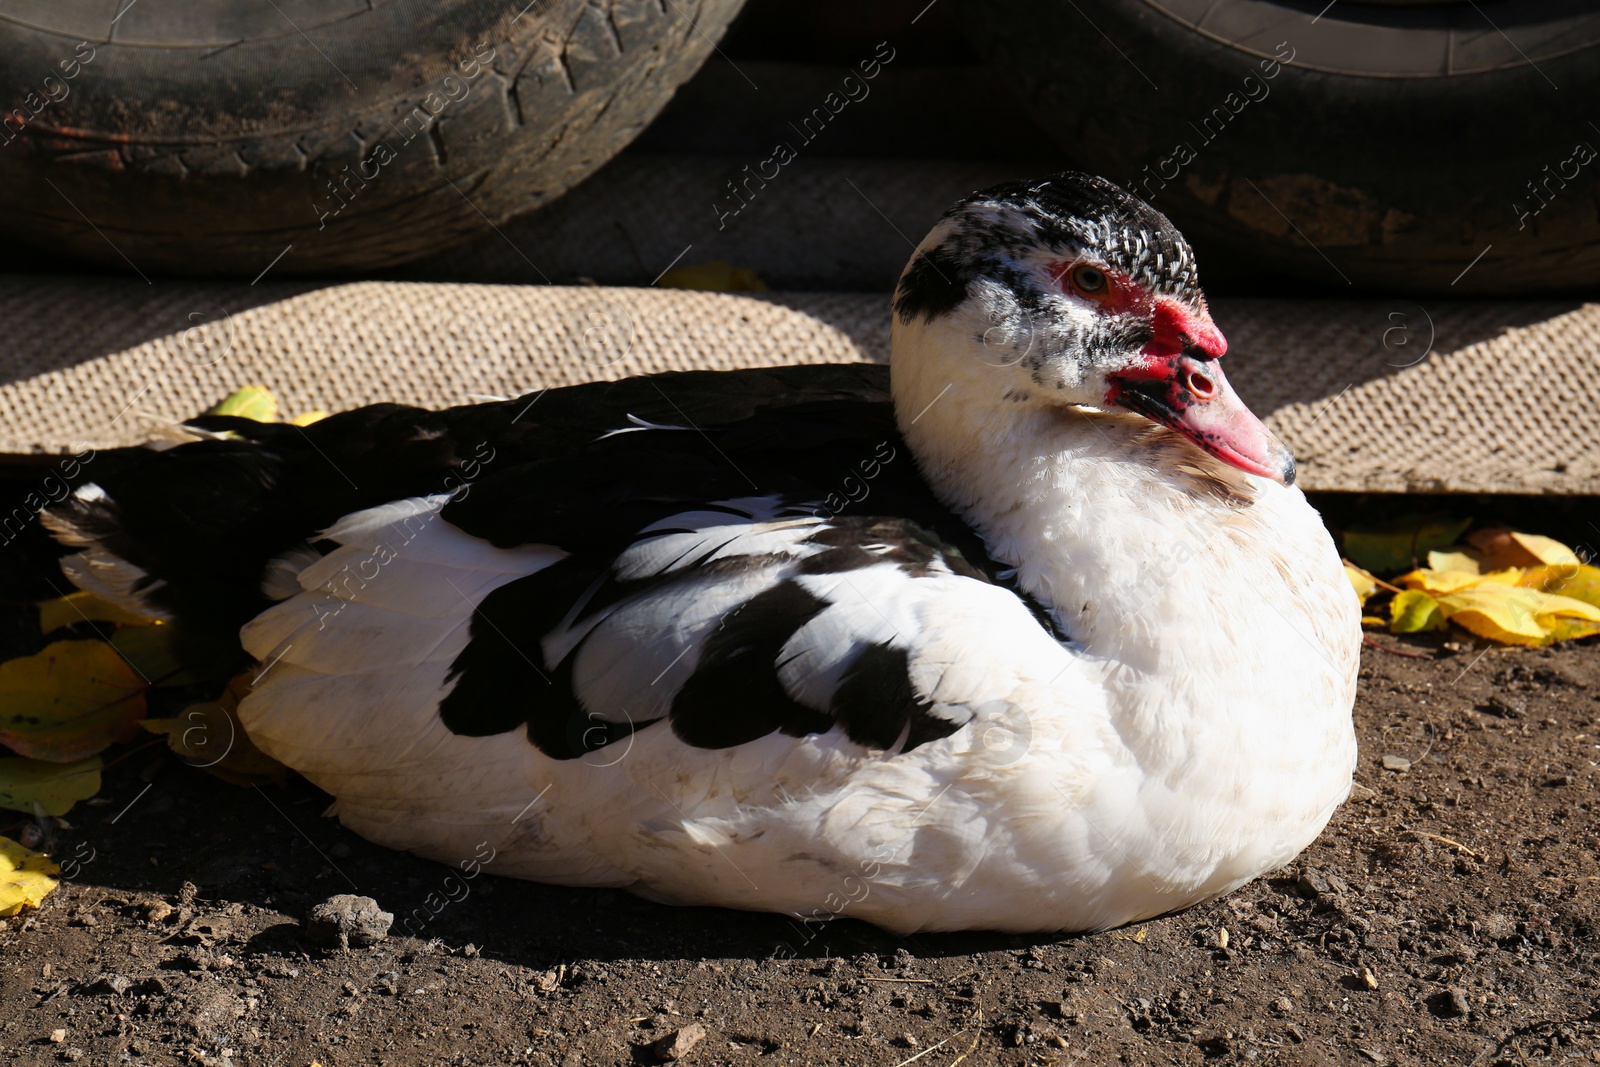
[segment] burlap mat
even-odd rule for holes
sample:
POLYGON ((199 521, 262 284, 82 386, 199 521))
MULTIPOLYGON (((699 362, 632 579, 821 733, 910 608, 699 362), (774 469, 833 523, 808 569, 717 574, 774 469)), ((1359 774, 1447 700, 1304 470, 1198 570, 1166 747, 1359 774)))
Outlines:
MULTIPOLYGON (((756 295, 590 287, 524 287, 421 283, 147 285, 134 280, 0 278, 0 452, 59 451, 139 442, 249 383, 270 387, 290 414, 315 408, 337 410, 384 399, 437 407, 595 379, 667 370, 886 359, 887 299, 882 295, 790 293, 756 295)), ((1305 488, 1323 490, 1594 493, 1600 490, 1600 437, 1593 424, 1600 407, 1600 304, 1440 303, 1218 300, 1212 312, 1232 344, 1225 366, 1238 391, 1296 451, 1305 488)))

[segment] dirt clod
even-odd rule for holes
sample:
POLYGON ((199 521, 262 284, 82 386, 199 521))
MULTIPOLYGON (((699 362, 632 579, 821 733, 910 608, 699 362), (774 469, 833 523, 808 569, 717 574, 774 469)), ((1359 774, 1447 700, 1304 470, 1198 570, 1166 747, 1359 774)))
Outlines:
POLYGON ((1428 1001, 1429 1008, 1435 1015, 1445 1018, 1454 1018, 1467 1015, 1470 1009, 1466 996, 1460 988, 1450 987, 1433 995, 1428 1001))
POLYGON ((392 914, 381 910, 374 898, 341 893, 311 908, 304 925, 305 937, 315 944, 343 949, 351 947, 367 947, 386 938, 394 918, 392 914))

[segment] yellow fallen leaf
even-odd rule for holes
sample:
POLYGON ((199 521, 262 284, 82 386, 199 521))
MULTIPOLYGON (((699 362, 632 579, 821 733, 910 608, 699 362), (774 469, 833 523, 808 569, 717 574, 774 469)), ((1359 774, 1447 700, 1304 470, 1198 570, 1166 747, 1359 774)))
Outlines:
POLYGON ((1381 617, 1369 615, 1363 615, 1361 619, 1361 625, 1364 627, 1377 627, 1379 628, 1387 626, 1387 621, 1381 617))
POLYGON ((237 717, 237 705, 249 692, 253 672, 247 671, 233 678, 216 701, 191 704, 173 718, 145 720, 142 725, 149 732, 166 736, 169 749, 191 764, 235 785, 251 785, 283 781, 286 768, 259 750, 249 739, 237 717))
POLYGON ((769 288, 753 269, 736 267, 721 258, 707 262, 687 265, 670 269, 662 275, 657 284, 662 287, 669 288, 708 291, 767 291, 769 288))
POLYGON ((61 597, 40 602, 36 605, 39 611, 41 632, 47 634, 63 627, 87 621, 133 624, 144 624, 153 620, 101 599, 89 593, 80 591, 61 597))
POLYGON ((1572 598, 1549 594, 1525 587, 1486 584, 1440 596, 1438 602, 1448 618, 1476 634, 1505 644, 1538 645, 1550 643, 1558 619, 1573 619, 1600 623, 1600 608, 1572 598))
POLYGON ((54 876, 60 873, 59 867, 45 854, 34 852, 8 838, 0 837, 0 918, 15 916, 26 908, 37 908, 42 901, 59 884, 54 876))
POLYGON ((1346 574, 1361 604, 1365 603, 1373 594, 1377 588, 1376 580, 1365 571, 1346 562, 1344 566, 1346 574))
POLYGON ((262 422, 275 422, 278 418, 279 410, 276 398, 264 386, 252 385, 243 387, 231 394, 207 413, 213 415, 236 416, 262 422))
POLYGON ((1545 592, 1569 597, 1596 606, 1600 606, 1600 567, 1584 564, 1559 564, 1529 569, 1524 573, 1518 584, 1545 592))
POLYGON ((1567 618, 1554 618, 1548 626, 1546 644, 1592 636, 1600 632, 1600 622, 1567 618))
POLYGON ((1419 590, 1432 594, 1445 594, 1479 585, 1484 581, 1484 577, 1475 570, 1448 570, 1418 569, 1394 579, 1395 583, 1411 590, 1419 590))
POLYGON ((1429 551, 1427 555, 1428 561, 1428 569, 1435 571, 1452 571, 1473 574, 1481 573, 1479 565, 1476 559, 1464 552, 1429 551))
POLYGON ((330 413, 321 409, 314 410, 303 413, 289 420, 290 424, 302 427, 308 426, 328 417, 330 413))
POLYGON ((0 807, 34 814, 37 809, 50 816, 65 815, 76 802, 95 796, 101 788, 101 761, 97 756, 77 763, 65 764, 22 758, 0 758, 0 807))
POLYGON ((1569 564, 1577 565, 1582 562, 1571 548, 1553 539, 1547 537, 1513 531, 1510 535, 1513 540, 1537 559, 1541 563, 1547 565, 1569 564))
POLYGON ((1495 527, 1475 531, 1467 539, 1485 571, 1566 563, 1575 564, 1580 562, 1575 553, 1567 546, 1551 538, 1514 531, 1504 527, 1495 527))
POLYGON ((137 722, 144 717, 146 683, 111 646, 96 640, 69 640, 53 643, 37 654, 0 663, 0 741, 22 756, 62 763, 79 761, 135 734, 137 722))
POLYGON ((1397 634, 1446 629, 1448 624, 1439 602, 1422 590, 1409 589, 1396 595, 1391 605, 1390 631, 1397 634))

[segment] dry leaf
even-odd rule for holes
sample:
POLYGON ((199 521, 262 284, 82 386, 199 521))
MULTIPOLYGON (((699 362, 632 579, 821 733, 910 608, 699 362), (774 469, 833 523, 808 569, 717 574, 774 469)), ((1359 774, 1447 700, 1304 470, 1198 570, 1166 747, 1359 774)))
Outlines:
POLYGON ((1484 581, 1484 576, 1475 570, 1446 570, 1420 569, 1395 578, 1395 583, 1412 590, 1419 590, 1433 594, 1444 594, 1478 585, 1484 581))
POLYGON ((1360 603, 1364 605, 1377 589, 1376 580, 1369 574, 1363 570, 1345 562, 1345 572, 1357 596, 1360 603))
POLYGON ((1559 564, 1534 568, 1524 572, 1518 584, 1545 592, 1572 598, 1600 607, 1600 567, 1582 564, 1577 565, 1559 564))
POLYGON ((1464 552, 1432 551, 1427 553, 1429 571, 1454 571, 1474 575, 1481 574, 1481 569, 1476 558, 1464 552))
POLYGON ((101 761, 98 756, 76 763, 66 764, 21 758, 0 758, 0 807, 31 813, 42 811, 45 815, 58 816, 66 814, 76 802, 95 796, 101 788, 101 761))
POLYGON ((1550 538, 1499 528, 1474 532, 1469 538, 1471 548, 1428 551, 1428 568, 1417 569, 1394 580, 1407 589, 1391 603, 1391 631, 1401 633, 1441 627, 1444 620, 1453 621, 1477 635, 1506 644, 1541 645, 1588 636, 1600 632, 1600 568, 1583 564, 1569 547, 1550 538))
POLYGON ((1592 636, 1600 632, 1600 622, 1564 617, 1551 619, 1546 625, 1546 644, 1592 636))
POLYGON ((1396 595, 1391 605, 1392 618, 1389 626, 1392 633, 1411 633, 1429 630, 1444 630, 1449 625, 1439 602, 1426 592, 1414 589, 1409 589, 1396 595))
MULTIPOLYGON (((1535 589, 1491 583, 1481 585, 1440 596, 1438 600, 1447 617, 1475 634, 1506 644, 1543 645, 1559 639, 1554 632, 1560 619, 1600 623, 1600 608, 1572 598, 1543 593, 1535 589)), ((1563 632, 1572 629, 1563 625, 1563 632)))
POLYGON ((153 621, 115 604, 103 600, 89 593, 80 591, 65 596, 40 602, 36 605, 40 614, 40 628, 42 633, 48 634, 60 628, 88 621, 139 625, 153 621))
POLYGON ((0 743, 27 757, 61 763, 79 761, 135 734, 138 721, 144 717, 146 683, 111 646, 97 640, 57 641, 35 655, 0 663, 0 743))
POLYGON ((1510 536, 1519 545, 1537 559, 1539 563, 1546 565, 1580 565, 1581 561, 1575 552, 1569 547, 1551 538, 1512 531, 1510 536))
POLYGON ((0 918, 15 916, 26 908, 37 908, 42 901, 59 884, 54 876, 60 873, 59 867, 45 854, 34 852, 8 838, 0 837, 0 918))
POLYGON ((753 269, 736 267, 724 260, 719 259, 706 262, 676 267, 664 273, 657 283, 660 287, 667 288, 708 291, 768 291, 769 288, 753 269))
POLYGON ((1468 537, 1468 541, 1486 571, 1567 563, 1577 565, 1580 561, 1571 548, 1551 538, 1518 532, 1503 526, 1476 531, 1468 537))
POLYGON ((235 677, 216 701, 192 704, 173 718, 147 720, 142 724, 146 730, 166 737, 169 748, 187 762, 236 785, 252 785, 284 781, 285 767, 262 752, 250 740, 236 716, 238 704, 249 692, 252 672, 247 671, 235 677))

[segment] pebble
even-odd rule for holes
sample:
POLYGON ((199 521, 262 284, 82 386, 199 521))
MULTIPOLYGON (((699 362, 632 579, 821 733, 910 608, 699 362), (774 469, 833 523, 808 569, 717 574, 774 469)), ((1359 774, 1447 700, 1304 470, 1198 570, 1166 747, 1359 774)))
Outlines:
POLYGON ((1398 755, 1388 754, 1383 756, 1382 762, 1384 769, 1403 773, 1409 771, 1412 765, 1411 760, 1398 755))
POLYGON ((369 946, 386 938, 394 918, 392 914, 381 910, 374 898, 340 893, 309 909, 303 928, 306 938, 315 944, 343 949, 369 946))
POLYGON ((697 1023, 693 1023, 668 1033, 649 1045, 649 1051, 661 1061, 667 1062, 680 1060, 708 1034, 705 1027, 697 1023))
POLYGON ((1286 996, 1280 996, 1271 1002, 1270 1009, 1279 1014, 1287 1014, 1293 1011, 1294 1007, 1292 999, 1286 996))

